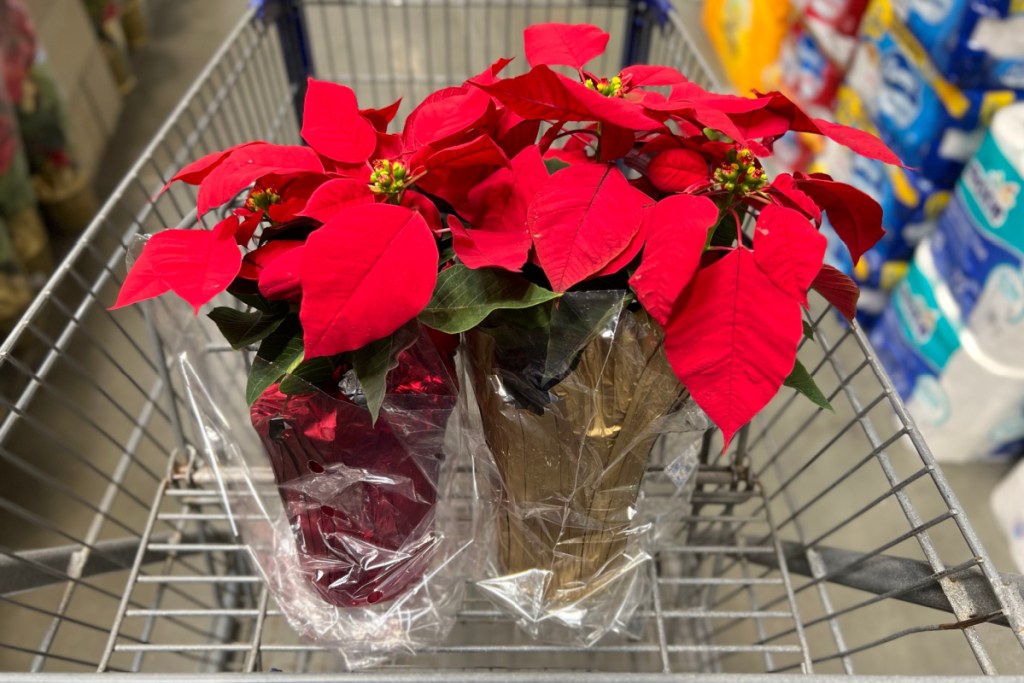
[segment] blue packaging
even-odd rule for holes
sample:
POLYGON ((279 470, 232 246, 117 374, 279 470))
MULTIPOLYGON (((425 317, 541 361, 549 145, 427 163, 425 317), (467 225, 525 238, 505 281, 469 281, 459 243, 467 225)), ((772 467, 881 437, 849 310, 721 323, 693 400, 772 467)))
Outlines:
POLYGON ((967 164, 946 210, 940 216, 936 232, 917 248, 908 276, 894 291, 891 304, 870 336, 877 352, 937 457, 946 461, 964 461, 1018 453, 1024 445, 1024 289, 1024 153, 1024 104, 1000 110, 976 156, 967 164))
POLYGON ((959 324, 944 314, 939 305, 934 280, 925 275, 916 261, 910 267, 905 278, 894 290, 889 305, 869 337, 876 353, 889 374, 899 394, 909 401, 920 378, 937 376, 945 366, 953 352, 960 346, 957 330, 959 324))
POLYGON ((848 82, 861 96, 867 113, 877 125, 879 135, 901 158, 906 165, 914 168, 939 190, 952 188, 964 165, 975 153, 984 135, 984 129, 996 110, 1021 98, 1024 92, 1011 90, 963 89, 950 84, 936 68, 921 45, 904 24, 895 18, 884 0, 880 0, 881 10, 874 5, 865 22, 862 42, 848 76, 848 82))
POLYGON ((995 272, 1004 283, 1002 288, 1007 294, 1021 286, 1012 283, 1021 280, 1021 267, 1024 262, 1024 206, 1018 205, 1023 182, 1020 173, 1001 150, 995 135, 989 134, 977 155, 965 168, 949 206, 940 218, 931 246, 932 256, 938 273, 947 283, 965 319, 973 313, 988 281, 995 272))
POLYGON ((988 89, 1003 88, 1024 89, 1024 34, 1021 30, 1024 19, 1024 3, 1007 0, 909 0, 904 10, 904 19, 909 29, 929 55, 937 68, 949 81, 962 87, 988 89))

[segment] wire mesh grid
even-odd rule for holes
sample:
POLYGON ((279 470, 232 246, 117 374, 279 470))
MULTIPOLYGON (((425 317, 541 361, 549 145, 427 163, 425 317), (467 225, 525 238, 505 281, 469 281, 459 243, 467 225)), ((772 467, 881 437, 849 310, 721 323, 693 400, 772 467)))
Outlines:
MULTIPOLYGON (((181 340, 157 335, 139 308, 108 313, 122 275, 126 246, 136 233, 196 224, 194 191, 187 186, 156 194, 172 173, 193 158, 250 139, 298 142, 293 100, 300 90, 286 68, 300 51, 299 34, 275 29, 250 13, 234 31, 14 332, 0 347, 0 457, 9 474, 0 483, 0 669, 25 672, 100 671, 216 673, 234 671, 331 672, 338 666, 332 654, 299 642, 268 595, 243 546, 231 536, 224 498, 212 485, 170 357, 181 340)), ((705 442, 692 508, 679 508, 666 523, 680 532, 661 547, 651 568, 658 588, 638 616, 635 636, 607 639, 587 650, 541 645, 527 640, 477 596, 468 599, 449 644, 371 675, 383 678, 457 677, 456 671, 537 669, 552 679, 558 669, 636 672, 929 673, 929 653, 962 651, 963 672, 1021 671, 1020 578, 996 572, 859 331, 838 324, 829 310, 817 306, 800 356, 837 409, 830 414, 784 392, 738 440, 730 455, 718 457, 714 441, 705 442)), ((694 8, 630 2, 435 0, 333 2, 310 0, 299 7, 316 76, 353 84, 368 107, 405 97, 401 116, 431 89, 465 80, 498 55, 515 54, 523 26, 543 20, 596 22, 616 35, 597 71, 616 72, 622 55, 640 51, 708 86, 715 80, 688 25, 694 8)), ((244 359, 209 339, 208 349, 227 382, 244 377, 244 359)), ((644 489, 650 499, 671 501, 674 489, 656 460, 644 489)))

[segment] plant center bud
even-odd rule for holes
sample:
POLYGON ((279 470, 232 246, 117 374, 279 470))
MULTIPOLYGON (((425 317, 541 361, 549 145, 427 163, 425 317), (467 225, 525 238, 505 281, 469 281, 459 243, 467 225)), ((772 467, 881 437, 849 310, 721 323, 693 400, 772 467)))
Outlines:
POLYGON ((748 148, 731 149, 726 156, 726 160, 713 172, 712 183, 729 192, 744 194, 760 190, 767 182, 766 172, 748 148))
POLYGON ((381 159, 373 162, 373 170, 370 177, 371 190, 378 194, 397 195, 406 189, 408 176, 408 168, 401 162, 381 159))
POLYGON ((588 89, 595 90, 600 94, 609 97, 620 97, 624 95, 622 79, 618 76, 616 76, 611 79, 600 79, 597 81, 589 78, 585 80, 584 84, 588 89))
POLYGON ((278 203, 281 200, 280 195, 273 190, 268 188, 255 188, 249 195, 245 203, 245 207, 251 211, 256 211, 258 210, 267 211, 271 205, 278 203))

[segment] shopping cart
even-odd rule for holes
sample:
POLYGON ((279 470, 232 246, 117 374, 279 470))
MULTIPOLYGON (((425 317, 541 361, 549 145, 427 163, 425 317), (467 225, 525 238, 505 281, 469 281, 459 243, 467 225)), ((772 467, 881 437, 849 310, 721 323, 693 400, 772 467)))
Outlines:
MULTIPOLYGON (((228 514, 195 432, 172 360, 181 336, 155 330, 164 300, 148 308, 107 312, 124 273, 125 251, 136 233, 195 224, 195 197, 187 186, 156 194, 176 169, 205 153, 251 139, 298 143, 297 114, 306 73, 352 85, 367 105, 382 105, 404 95, 402 115, 433 88, 460 82, 499 55, 516 54, 523 27, 537 21, 595 22, 611 32, 614 40, 595 72, 614 73, 620 60, 671 64, 702 85, 715 85, 692 20, 696 6, 674 7, 663 0, 313 0, 269 3, 249 10, 0 350, 0 456, 5 474, 0 480, 0 664, 6 680, 62 678, 61 672, 121 672, 163 680, 226 680, 233 671, 277 681, 275 669, 295 674, 338 671, 334 655, 302 642, 291 632, 230 528, 228 514)), ((354 680, 513 680, 579 680, 583 668, 591 680, 658 679, 699 672, 714 680, 736 680, 736 673, 962 674, 1024 671, 1022 578, 996 571, 859 328, 843 326, 820 301, 809 318, 816 335, 801 348, 801 358, 836 408, 831 414, 786 391, 738 439, 731 456, 718 458, 710 441, 703 444, 692 507, 676 519, 680 533, 663 544, 651 566, 657 589, 637 617, 636 636, 609 637, 590 649, 535 644, 472 592, 447 644, 378 670, 347 675, 354 680)), ((223 369, 224 382, 244 382, 244 358, 211 338, 205 349, 223 369)), ((673 495, 673 485, 658 469, 674 455, 655 458, 645 493, 653 501, 673 495)))

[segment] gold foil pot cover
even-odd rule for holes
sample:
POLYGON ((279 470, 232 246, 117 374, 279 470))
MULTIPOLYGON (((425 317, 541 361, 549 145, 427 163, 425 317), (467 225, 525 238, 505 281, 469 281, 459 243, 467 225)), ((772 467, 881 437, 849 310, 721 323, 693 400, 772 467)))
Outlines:
POLYGON ((666 416, 688 410, 684 390, 668 363, 663 350, 663 333, 644 311, 625 308, 624 292, 568 293, 551 306, 550 321, 523 329, 483 328, 464 335, 463 360, 469 381, 462 382, 464 391, 471 388, 480 411, 480 426, 491 460, 489 483, 496 506, 496 555, 490 576, 477 584, 490 598, 511 611, 533 636, 591 644, 612 628, 620 627, 647 593, 646 526, 638 522, 636 503, 652 447, 670 423, 692 429, 703 422, 672 420, 666 416))

